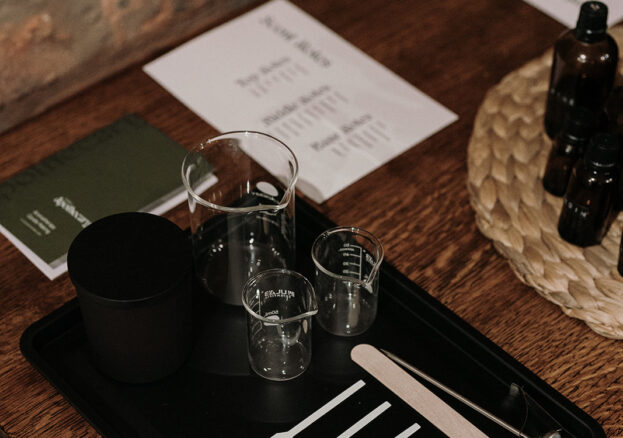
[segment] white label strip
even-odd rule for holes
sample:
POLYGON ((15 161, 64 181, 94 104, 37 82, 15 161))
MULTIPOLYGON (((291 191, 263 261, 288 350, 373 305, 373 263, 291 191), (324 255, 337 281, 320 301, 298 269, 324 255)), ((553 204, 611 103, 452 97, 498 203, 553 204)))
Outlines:
POLYGON ((287 432, 281 432, 273 435, 272 438, 289 438, 294 436, 299 433, 348 398, 365 385, 364 380, 359 380, 320 408, 310 415, 287 432))
POLYGON ((396 438, 408 438, 418 431, 421 427, 418 423, 414 423, 414 424, 405 430, 395 437, 396 438))
POLYGON ((386 401, 380 405, 361 419, 340 435, 339 434, 338 438, 349 438, 351 437, 376 418, 392 405, 386 401))

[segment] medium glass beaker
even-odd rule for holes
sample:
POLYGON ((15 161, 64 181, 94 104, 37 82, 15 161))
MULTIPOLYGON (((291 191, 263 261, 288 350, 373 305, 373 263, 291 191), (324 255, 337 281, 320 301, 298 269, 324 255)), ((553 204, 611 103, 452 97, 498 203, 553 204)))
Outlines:
POLYGON ((229 304, 240 305, 242 288, 248 278, 258 272, 272 268, 285 268, 295 266, 295 185, 298 174, 298 163, 292 151, 278 139, 263 133, 248 131, 226 133, 203 142, 187 154, 182 165, 182 179, 188 193, 188 199, 196 275, 207 290, 222 301, 229 304))
POLYGON ((354 227, 336 227, 328 230, 319 235, 312 245, 312 256, 315 266, 315 286, 319 309, 316 319, 320 326, 332 334, 343 336, 353 336, 365 332, 372 324, 376 318, 378 298, 379 269, 383 258, 383 249, 381 243, 368 231, 354 227))
POLYGON ((242 294, 242 302, 247 312, 248 346, 249 363, 254 372, 263 377, 272 380, 286 380, 296 377, 304 372, 310 363, 312 343, 311 332, 312 316, 318 312, 316 299, 312 285, 304 276, 296 272, 283 269, 270 269, 251 277, 245 285, 242 294))

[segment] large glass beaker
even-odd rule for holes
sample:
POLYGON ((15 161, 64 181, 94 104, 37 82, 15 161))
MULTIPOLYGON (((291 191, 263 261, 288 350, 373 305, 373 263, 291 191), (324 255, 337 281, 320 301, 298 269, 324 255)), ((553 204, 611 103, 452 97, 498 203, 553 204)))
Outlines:
POLYGON ((182 165, 182 179, 188 193, 188 199, 196 275, 207 290, 223 302, 241 306, 242 289, 248 278, 261 271, 272 268, 294 268, 295 259, 295 185, 298 174, 298 163, 292 151, 278 139, 263 133, 248 131, 226 133, 203 142, 187 154, 182 165))

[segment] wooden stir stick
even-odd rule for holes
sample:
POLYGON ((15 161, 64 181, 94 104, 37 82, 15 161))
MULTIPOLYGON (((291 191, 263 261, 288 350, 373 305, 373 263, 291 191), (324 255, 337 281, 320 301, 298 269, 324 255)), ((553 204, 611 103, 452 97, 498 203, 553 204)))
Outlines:
POLYGON ((373 346, 366 344, 360 344, 351 349, 351 359, 423 416, 440 430, 451 438, 489 438, 485 434, 415 379, 403 369, 373 346))

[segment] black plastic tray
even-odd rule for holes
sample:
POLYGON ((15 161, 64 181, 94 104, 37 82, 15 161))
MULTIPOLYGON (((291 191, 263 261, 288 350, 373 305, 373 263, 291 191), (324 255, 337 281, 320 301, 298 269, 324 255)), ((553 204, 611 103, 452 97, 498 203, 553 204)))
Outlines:
MULTIPOLYGON (((156 383, 133 385, 116 382, 99 373, 92 363, 78 304, 74 299, 30 326, 21 337, 21 349, 24 355, 102 435, 109 437, 245 437, 263 437, 287 431, 361 378, 365 386, 295 436, 300 437, 336 437, 386 400, 392 406, 356 433, 357 437, 394 437, 417 422, 421 427, 413 437, 444 437, 441 432, 350 360, 350 348, 359 343, 367 343, 391 351, 482 406, 518 426, 523 422, 523 397, 509 394, 509 384, 516 383, 530 396, 527 431, 533 434, 549 429, 552 423, 545 411, 561 426, 563 438, 606 437, 598 423, 391 266, 385 263, 381 269, 379 313, 376 322, 366 334, 355 338, 332 337, 315 324, 312 365, 302 376, 287 382, 270 382, 257 377, 249 370, 246 355, 246 323, 243 309, 212 302, 198 290, 196 308, 199 323, 195 350, 185 365, 175 374, 156 383)), ((333 224, 303 201, 297 198, 297 245, 299 270, 313 279, 310 248, 313 238, 333 224)), ((510 437, 514 436, 436 389, 431 389, 490 437, 510 437)))

